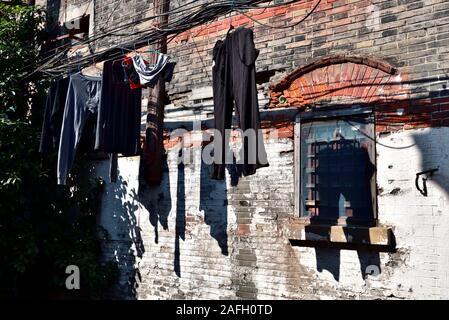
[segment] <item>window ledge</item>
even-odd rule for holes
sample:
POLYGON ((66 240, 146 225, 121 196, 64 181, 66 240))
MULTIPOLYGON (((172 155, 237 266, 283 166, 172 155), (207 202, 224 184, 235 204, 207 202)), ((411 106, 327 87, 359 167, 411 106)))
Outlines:
POLYGON ((309 223, 305 223, 299 219, 297 220, 292 219, 288 225, 284 226, 284 233, 288 239, 293 240, 316 242, 321 242, 347 244, 369 245, 378 246, 394 246, 394 238, 392 230, 390 227, 377 226, 373 227, 326 225, 313 225, 309 223))

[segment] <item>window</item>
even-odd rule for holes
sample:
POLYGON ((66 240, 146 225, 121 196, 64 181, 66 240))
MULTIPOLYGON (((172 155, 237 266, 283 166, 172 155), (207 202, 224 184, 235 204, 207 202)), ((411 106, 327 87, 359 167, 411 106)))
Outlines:
POLYGON ((70 37, 79 40, 87 39, 89 35, 90 25, 90 15, 88 14, 80 17, 78 17, 69 21, 65 23, 65 26, 70 37))
POLYGON ((339 110, 302 113, 298 118, 296 129, 296 174, 297 206, 300 216, 314 222, 326 224, 373 224, 376 218, 375 150, 374 120, 371 110, 365 110, 341 109, 339 110))

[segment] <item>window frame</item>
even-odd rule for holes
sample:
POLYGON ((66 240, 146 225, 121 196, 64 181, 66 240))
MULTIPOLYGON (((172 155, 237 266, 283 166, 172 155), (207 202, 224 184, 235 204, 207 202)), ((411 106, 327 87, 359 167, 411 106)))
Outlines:
POLYGON ((294 192, 295 198, 295 217, 299 219, 302 223, 308 224, 312 224, 323 225, 352 226, 358 226, 369 227, 378 225, 378 207, 377 198, 378 194, 377 185, 377 162, 376 124, 373 108, 369 107, 351 106, 353 107, 338 107, 322 110, 322 108, 316 108, 310 111, 302 112, 297 115, 294 131, 294 182, 295 188, 294 192), (351 221, 347 221, 348 217, 339 217, 337 221, 323 218, 313 219, 309 216, 303 216, 303 209, 301 203, 302 194, 301 181, 301 171, 302 166, 301 159, 301 128, 302 124, 317 121, 321 121, 341 119, 354 116, 360 116, 362 115, 371 116, 373 119, 373 137, 374 141, 372 153, 372 159, 375 169, 370 183, 371 187, 371 194, 373 209, 373 218, 369 220, 359 220, 351 219, 351 221))

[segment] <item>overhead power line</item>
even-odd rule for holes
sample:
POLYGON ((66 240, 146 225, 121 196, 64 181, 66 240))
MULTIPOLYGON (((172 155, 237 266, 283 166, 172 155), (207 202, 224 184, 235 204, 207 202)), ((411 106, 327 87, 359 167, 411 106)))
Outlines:
POLYGON ((276 28, 287 28, 300 24, 312 14, 316 9, 322 0, 318 0, 307 15, 292 25, 277 27, 267 25, 246 14, 243 10, 271 8, 288 5, 299 1, 300 0, 287 1, 283 3, 278 3, 262 6, 262 4, 271 2, 272 0, 239 0, 227 1, 216 1, 198 4, 198 1, 192 1, 186 4, 173 9, 165 13, 157 14, 147 17, 115 27, 109 30, 104 30, 89 38, 81 42, 76 46, 85 46, 110 36, 127 37, 136 35, 136 39, 125 41, 121 44, 114 45, 103 51, 95 52, 79 58, 70 58, 67 54, 72 47, 63 45, 55 50, 62 50, 54 53, 38 62, 34 72, 42 72, 52 76, 56 76, 67 73, 75 69, 83 68, 90 65, 94 62, 96 63, 123 55, 124 51, 132 51, 148 45, 157 41, 164 37, 172 36, 171 39, 188 30, 212 21, 221 16, 235 12, 243 14, 247 17, 255 22, 267 27, 276 28), (144 30, 131 33, 118 33, 138 24, 145 22, 154 20, 167 14, 170 18, 170 22, 161 28, 156 25, 148 27, 151 30, 144 30))

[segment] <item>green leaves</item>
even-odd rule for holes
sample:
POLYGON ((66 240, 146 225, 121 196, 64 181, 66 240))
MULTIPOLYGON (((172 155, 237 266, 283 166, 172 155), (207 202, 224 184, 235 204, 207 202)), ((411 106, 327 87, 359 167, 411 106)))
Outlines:
POLYGON ((30 106, 28 101, 33 97, 33 92, 32 88, 38 84, 31 78, 25 79, 19 78, 19 74, 28 73, 34 69, 39 56, 39 50, 41 43, 44 38, 44 31, 46 16, 45 11, 37 7, 14 4, 0 3, 0 94, 0 112, 12 119, 26 119, 27 113, 30 106))
POLYGON ((89 177, 82 170, 87 167, 83 157, 79 157, 72 173, 69 186, 56 186, 56 155, 42 156, 38 151, 40 135, 39 130, 28 123, 0 118, 0 193, 0 256, 0 297, 20 288, 23 292, 29 292, 36 284, 37 279, 44 284, 48 291, 65 290, 65 268, 69 265, 76 265, 81 269, 83 294, 90 297, 98 297, 117 277, 117 266, 113 263, 104 264, 100 263, 101 246, 100 239, 105 240, 109 238, 106 230, 97 227, 96 221, 100 209, 104 180, 89 177))
MULTIPOLYGON (((38 59, 39 50, 44 34, 45 11, 35 7, 19 5, 17 0, 12 4, 0 3, 0 219, 0 297, 15 295, 41 295, 60 290, 65 290, 65 268, 69 265, 77 265, 81 270, 83 295, 87 297, 98 297, 104 289, 117 279, 118 269, 115 263, 100 264, 101 245, 100 239, 107 239, 107 232, 97 229, 97 222, 104 182, 98 179, 93 179, 83 173, 83 169, 86 165, 81 156, 72 171, 69 186, 56 186, 56 154, 44 156, 39 153, 40 127, 29 122, 30 100, 36 101, 45 97, 48 84, 37 72, 32 78, 23 79, 18 75, 32 72, 38 59)), ((33 110, 32 119, 40 117, 33 110)))

